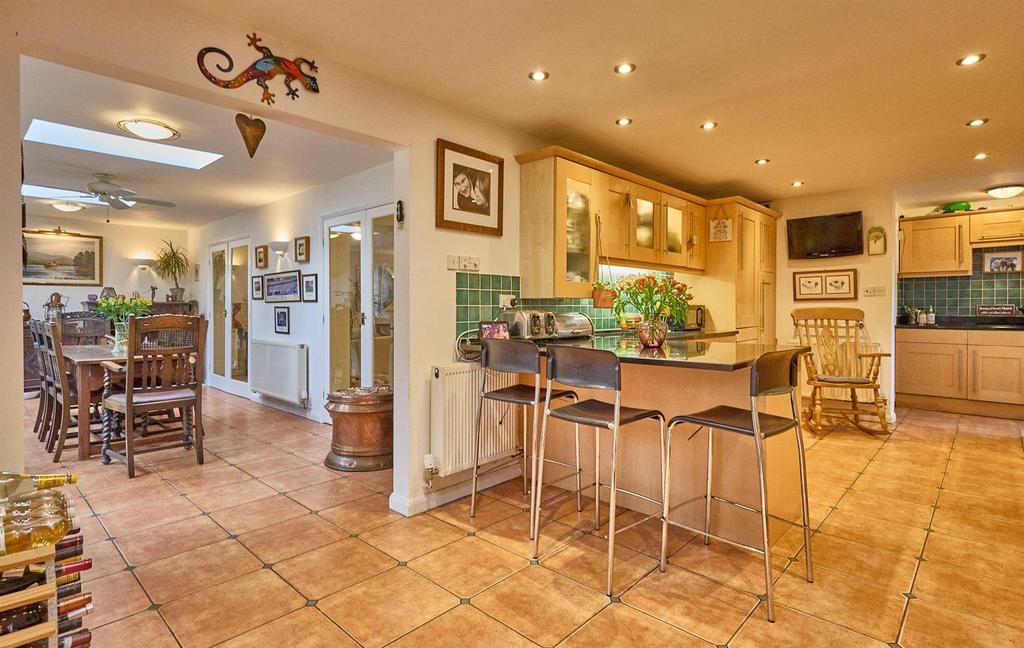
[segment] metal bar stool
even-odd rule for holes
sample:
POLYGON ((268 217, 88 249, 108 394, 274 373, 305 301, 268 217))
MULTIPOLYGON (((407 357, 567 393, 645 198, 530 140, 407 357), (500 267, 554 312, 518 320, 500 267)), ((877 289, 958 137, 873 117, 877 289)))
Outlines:
POLYGON ((666 563, 668 524, 702 535, 706 546, 712 538, 746 549, 763 556, 764 562, 768 621, 774 621, 771 554, 768 536, 768 517, 803 528, 807 581, 813 583, 805 455, 795 391, 798 381, 798 359, 807 349, 794 349, 764 353, 754 361, 750 376, 750 409, 721 405, 692 414, 673 417, 669 422, 665 454, 664 487, 664 509, 662 517, 662 544, 660 569, 664 573, 666 563), (760 509, 714 495, 712 491, 712 437, 715 429, 753 437, 757 462, 760 493, 760 509), (795 430, 799 464, 802 517, 802 522, 796 522, 767 513, 767 505, 764 444, 767 438, 791 429, 795 430), (670 507, 670 475, 671 437, 673 428, 680 423, 696 424, 698 428, 689 438, 693 438, 703 427, 708 429, 707 478, 705 493, 670 507), (712 499, 761 515, 762 548, 747 545, 710 533, 712 499), (671 510, 701 499, 705 499, 704 530, 693 528, 669 519, 671 510), (792 414, 791 419, 757 411, 758 396, 789 394, 792 414))
POLYGON ((617 487, 617 464, 616 459, 619 427, 649 419, 658 419, 659 425, 663 484, 665 476, 665 417, 660 411, 621 406, 621 371, 618 357, 609 351, 558 345, 548 345, 547 387, 539 450, 541 462, 536 478, 536 502, 532 556, 536 560, 538 556, 541 494, 543 486, 543 465, 548 418, 552 417, 574 423, 578 428, 580 424, 595 427, 595 531, 600 527, 600 487, 609 487, 608 565, 606 595, 611 596, 613 589, 613 569, 615 535, 660 514, 655 513, 616 531, 615 513, 617 492, 623 492, 660 506, 664 503, 638 493, 617 487), (557 391, 552 389, 552 384, 557 383, 587 389, 614 390, 614 404, 591 398, 555 409, 550 409, 550 400, 557 391), (602 484, 600 480, 600 432, 602 428, 611 430, 610 483, 602 484))
MULTIPOLYGON (((522 463, 524 490, 526 495, 527 461, 527 441, 532 443, 532 474, 535 482, 537 473, 537 428, 540 403, 540 350, 534 342, 524 340, 484 339, 482 343, 481 365, 484 370, 477 413, 477 424, 473 450, 475 460, 472 483, 470 517, 475 517, 478 478, 505 467, 506 463, 480 473, 480 451, 482 428, 482 412, 485 399, 520 406, 523 420, 523 440, 522 463), (487 377, 490 372, 534 375, 534 386, 518 384, 487 391, 487 377), (533 407, 533 422, 531 439, 527 439, 526 420, 526 407, 533 407)), ((575 471, 562 479, 576 476, 577 511, 582 511, 582 473, 580 462, 579 430, 577 425, 575 465, 549 459, 545 460, 575 471)), ((548 398, 564 398, 578 401, 578 395, 570 390, 558 390, 548 394, 548 398)), ((531 491, 530 512, 530 538, 534 537, 535 529, 533 525, 534 496, 537 492, 535 483, 531 491)))

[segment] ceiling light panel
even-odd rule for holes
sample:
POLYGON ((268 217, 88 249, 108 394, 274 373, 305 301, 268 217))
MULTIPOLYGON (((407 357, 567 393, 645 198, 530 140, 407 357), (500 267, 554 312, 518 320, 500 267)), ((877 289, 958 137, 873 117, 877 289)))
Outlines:
POLYGON ((24 138, 28 141, 169 165, 193 169, 201 169, 221 158, 221 154, 206 152, 85 129, 37 119, 33 119, 24 138))

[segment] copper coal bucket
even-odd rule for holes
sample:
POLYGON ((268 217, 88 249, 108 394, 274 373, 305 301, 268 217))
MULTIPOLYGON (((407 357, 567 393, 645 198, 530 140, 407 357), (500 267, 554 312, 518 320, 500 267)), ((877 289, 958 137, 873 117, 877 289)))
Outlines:
POLYGON ((393 460, 393 394, 387 386, 371 388, 355 388, 331 392, 324 407, 331 414, 333 431, 331 449, 324 462, 327 467, 336 470, 357 472, 381 470, 391 468, 393 460))

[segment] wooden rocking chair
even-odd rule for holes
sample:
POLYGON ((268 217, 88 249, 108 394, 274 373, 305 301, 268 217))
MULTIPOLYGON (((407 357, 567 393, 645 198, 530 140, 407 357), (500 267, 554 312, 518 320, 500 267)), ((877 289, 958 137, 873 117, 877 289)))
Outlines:
POLYGON ((861 309, 820 307, 793 310, 791 314, 800 344, 811 347, 813 352, 804 356, 807 382, 812 387, 810 408, 801 417, 818 433, 822 432, 821 421, 823 414, 844 416, 859 430, 872 434, 877 432, 860 425, 860 416, 867 413, 859 408, 858 390, 871 391, 882 434, 889 434, 885 401, 882 397, 878 378, 882 358, 890 357, 889 353, 863 351, 869 343, 864 337, 864 313, 861 309), (850 390, 851 409, 823 407, 825 389, 850 390))

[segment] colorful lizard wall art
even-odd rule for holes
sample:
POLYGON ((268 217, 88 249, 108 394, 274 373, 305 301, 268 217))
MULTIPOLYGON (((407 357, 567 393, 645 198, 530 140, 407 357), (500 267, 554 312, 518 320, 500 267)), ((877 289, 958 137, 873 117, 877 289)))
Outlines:
POLYGON ((270 91, 267 82, 279 74, 284 75, 284 83, 287 88, 287 95, 294 100, 298 95, 298 89, 291 85, 297 81, 309 92, 318 93, 319 89, 316 78, 302 70, 302 66, 306 66, 311 73, 319 72, 315 62, 304 58, 288 59, 274 55, 270 48, 260 44, 262 40, 254 33, 247 36, 249 46, 259 51, 262 56, 234 78, 222 79, 214 75, 205 65, 205 59, 208 54, 215 53, 224 57, 228 63, 225 67, 217 63, 216 68, 223 73, 229 73, 234 69, 233 58, 222 49, 214 47, 201 48, 197 56, 197 63, 200 70, 211 83, 223 88, 234 89, 254 80, 263 90, 261 101, 271 106, 274 102, 275 94, 270 91))

